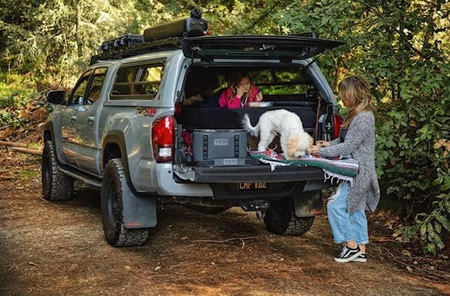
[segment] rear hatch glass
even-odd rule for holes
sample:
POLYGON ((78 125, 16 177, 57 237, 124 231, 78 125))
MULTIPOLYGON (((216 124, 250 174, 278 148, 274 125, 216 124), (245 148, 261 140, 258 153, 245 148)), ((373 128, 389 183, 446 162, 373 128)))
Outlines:
POLYGON ((301 36, 277 36, 255 35, 242 35, 240 36, 212 36, 192 37, 183 39, 182 46, 183 52, 186 57, 215 58, 227 58, 231 59, 254 58, 272 59, 277 58, 304 59, 312 57, 325 51, 344 44, 345 42, 301 36))

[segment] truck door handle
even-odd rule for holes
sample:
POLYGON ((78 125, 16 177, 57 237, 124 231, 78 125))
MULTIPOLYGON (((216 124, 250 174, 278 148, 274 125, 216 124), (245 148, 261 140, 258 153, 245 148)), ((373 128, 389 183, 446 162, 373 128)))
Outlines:
POLYGON ((72 116, 71 117, 71 122, 75 122, 77 117, 74 115, 72 116))
POLYGON ((88 123, 90 124, 94 123, 95 117, 91 116, 89 117, 88 118, 88 123))

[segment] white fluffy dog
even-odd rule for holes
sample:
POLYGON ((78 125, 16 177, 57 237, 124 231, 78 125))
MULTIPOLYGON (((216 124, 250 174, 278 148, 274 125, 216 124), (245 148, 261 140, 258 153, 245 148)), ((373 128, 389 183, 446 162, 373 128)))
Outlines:
POLYGON ((280 143, 285 159, 294 159, 305 155, 307 150, 313 145, 313 138, 308 133, 304 131, 302 121, 295 113, 282 109, 279 110, 267 111, 261 115, 258 122, 255 127, 252 127, 248 114, 245 114, 243 120, 243 126, 252 136, 259 137, 258 151, 265 151, 276 135, 280 134, 280 143))

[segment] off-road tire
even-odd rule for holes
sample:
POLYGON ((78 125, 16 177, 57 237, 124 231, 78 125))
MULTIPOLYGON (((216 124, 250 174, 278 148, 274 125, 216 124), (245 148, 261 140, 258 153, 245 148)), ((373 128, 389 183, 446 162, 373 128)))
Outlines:
POLYGON ((138 229, 129 229, 125 228, 123 220, 123 192, 129 192, 126 187, 127 185, 124 169, 121 159, 110 159, 105 168, 102 185, 101 194, 101 205, 103 229, 107 241, 111 246, 118 247, 126 247, 143 245, 148 242, 149 232, 148 228, 138 229))
POLYGON ((65 201, 69 200, 72 196, 73 186, 73 179, 70 177, 60 172, 57 167, 57 162, 55 150, 54 146, 52 141, 45 141, 44 146, 42 157, 42 165, 41 169, 42 179, 42 186, 44 199, 51 201, 65 201))
POLYGON ((223 212, 229 209, 231 207, 216 207, 202 206, 194 204, 185 204, 184 206, 192 210, 199 212, 203 214, 211 215, 215 215, 223 212))
POLYGON ((269 207, 266 211, 264 218, 264 222, 268 230, 269 231, 275 234, 289 236, 297 236, 302 235, 308 231, 313 224, 315 217, 297 217, 295 214, 294 204, 292 198, 285 198, 285 199, 276 201, 272 201, 269 207))

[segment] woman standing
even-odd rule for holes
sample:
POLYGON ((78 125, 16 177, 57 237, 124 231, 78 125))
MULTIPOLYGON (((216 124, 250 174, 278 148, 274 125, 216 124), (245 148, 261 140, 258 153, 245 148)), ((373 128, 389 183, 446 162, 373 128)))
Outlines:
POLYGON ((375 167, 375 127, 373 97, 370 92, 370 86, 365 78, 357 76, 351 76, 342 80, 338 86, 338 93, 344 104, 348 109, 348 115, 341 128, 340 137, 330 142, 318 141, 317 145, 310 148, 310 153, 325 157, 333 157, 348 156, 358 161, 359 165, 359 172, 351 186, 346 182, 340 183, 335 194, 329 198, 327 207, 329 220, 335 243, 343 243, 344 247, 335 261, 343 263, 352 261, 361 262, 367 262, 366 246, 369 242, 367 221, 365 210, 375 211, 379 201, 380 193, 375 167))

